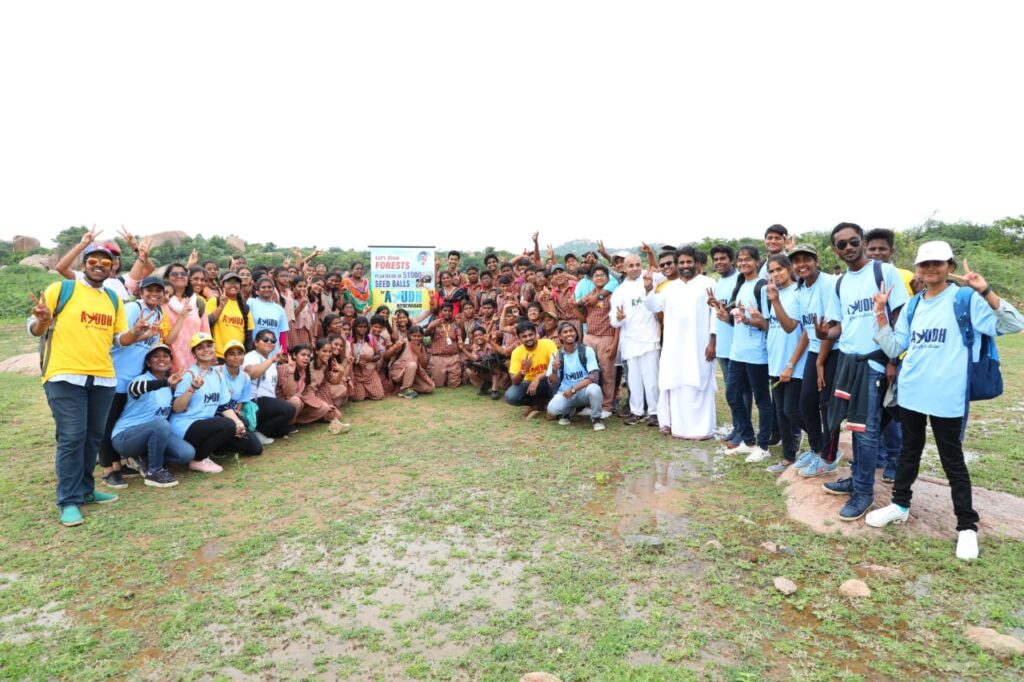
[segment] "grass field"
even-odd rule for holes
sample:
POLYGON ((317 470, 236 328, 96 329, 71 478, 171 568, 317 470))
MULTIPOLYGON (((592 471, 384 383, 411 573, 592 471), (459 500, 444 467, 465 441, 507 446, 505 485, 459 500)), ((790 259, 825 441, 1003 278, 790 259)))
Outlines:
MULTIPOLYGON (((0 441, 5 461, 0 485, 0 679, 298 679, 302 678, 512 680, 531 670, 549 670, 565 680, 796 679, 1022 679, 1024 658, 999 659, 977 648, 962 636, 968 624, 1024 635, 1024 546, 983 536, 981 561, 967 565, 953 558, 953 541, 913 537, 900 530, 858 539, 817 535, 786 519, 783 500, 772 476, 737 459, 718 456, 711 445, 666 440, 649 427, 624 427, 618 419, 599 435, 584 426, 521 420, 521 412, 462 389, 419 399, 360 405, 345 410, 353 432, 334 439, 320 426, 274 444, 261 458, 228 462, 221 476, 182 474, 179 487, 156 491, 135 480, 114 505, 88 508, 85 526, 67 530, 55 523, 52 424, 37 379, 0 374, 0 441), (861 576, 870 585, 872 596, 853 602, 836 591, 845 579, 861 576), (801 588, 786 598, 771 586, 774 576, 788 576, 801 588), (637 534, 659 536, 663 546, 625 547, 637 534), (865 563, 899 569, 889 577, 865 574, 865 563), (768 540, 780 547, 774 554, 759 547, 768 540)), ((1024 410, 1024 336, 1001 341, 1008 393, 992 404, 978 404, 966 447, 980 455, 971 468, 977 484, 1024 495, 1022 425, 1024 410)), ((5 354, 32 349, 17 323, 0 328, 5 354)))

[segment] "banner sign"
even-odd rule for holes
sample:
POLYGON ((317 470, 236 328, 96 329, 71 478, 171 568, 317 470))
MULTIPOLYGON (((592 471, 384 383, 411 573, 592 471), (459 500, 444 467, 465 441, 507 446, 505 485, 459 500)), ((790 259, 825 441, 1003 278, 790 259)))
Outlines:
POLYGON ((434 291, 435 246, 370 246, 370 284, 372 295, 372 310, 381 305, 387 305, 393 314, 397 308, 404 308, 413 317, 430 307, 430 299, 434 291))

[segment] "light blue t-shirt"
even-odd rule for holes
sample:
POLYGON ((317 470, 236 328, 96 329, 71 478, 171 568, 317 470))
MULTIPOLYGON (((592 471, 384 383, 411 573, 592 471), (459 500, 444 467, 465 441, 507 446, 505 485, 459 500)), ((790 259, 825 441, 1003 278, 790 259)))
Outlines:
MULTIPOLYGON (((939 296, 932 299, 920 298, 909 329, 904 309, 894 328, 894 336, 899 346, 907 350, 900 367, 897 398, 899 406, 927 415, 950 418, 963 416, 966 400, 968 368, 967 353, 954 313, 954 300, 959 286, 950 284, 939 296)), ((974 330, 973 361, 980 358, 981 334, 996 336, 997 320, 995 313, 984 299, 975 293, 971 296, 970 311, 974 330)))
MULTIPOLYGON (((115 338, 111 351, 111 355, 117 380, 116 393, 126 393, 128 384, 143 371, 145 356, 152 346, 160 343, 159 335, 123 347, 115 338)), ((144 305, 139 300, 125 304, 125 313, 128 330, 132 328, 142 314, 144 305)), ((152 323, 162 319, 162 311, 159 307, 155 310, 145 307, 145 313, 152 323)))
MULTIPOLYGON (((561 354, 564 358, 564 365, 562 379, 557 392, 564 392, 584 379, 590 371, 596 371, 599 367, 594 349, 584 345, 587 367, 585 368, 581 365, 578 354, 578 347, 571 352, 565 352, 561 354)), ((546 375, 550 377, 554 372, 555 363, 549 362, 546 375)))
MULTIPOLYGON (((230 399, 227 388, 223 384, 219 371, 215 368, 205 375, 203 385, 193 393, 187 408, 184 412, 172 412, 170 419, 172 432, 183 438, 185 433, 194 422, 215 417, 219 407, 226 406, 230 399)), ((181 381, 177 386, 174 393, 175 399, 185 393, 191 385, 194 377, 199 376, 200 370, 197 365, 193 365, 184 373, 181 381)))
POLYGON ((814 325, 814 316, 820 321, 827 319, 826 312, 831 305, 838 309, 838 303, 835 292, 835 286, 836 276, 822 272, 820 272, 813 285, 809 287, 805 284, 801 284, 798 289, 798 295, 801 314, 801 323, 808 336, 808 343, 807 352, 819 353, 821 342, 816 335, 814 325))
POLYGON ((238 375, 232 378, 226 366, 222 365, 216 368, 216 371, 221 374, 227 392, 228 398, 225 402, 242 403, 252 400, 252 381, 250 376, 243 370, 239 370, 238 375))
POLYGON ((280 351, 281 347, 280 340, 281 333, 289 330, 286 314, 284 308, 276 302, 255 298, 250 298, 247 302, 253 321, 253 339, 262 330, 268 330, 274 332, 276 336, 275 351, 280 351))
MULTIPOLYGON (((789 363, 802 335, 803 328, 800 321, 802 317, 797 284, 792 283, 785 288, 779 290, 779 301, 787 315, 798 321, 797 327, 791 332, 787 333, 782 327, 765 290, 762 291, 762 306, 769 324, 767 335, 768 371, 770 376, 779 377, 789 363)), ((791 377, 798 380, 802 379, 807 353, 806 349, 795 364, 791 377)))
MULTIPOLYGON (((750 364, 768 364, 766 341, 766 333, 748 324, 739 323, 735 325, 729 357, 731 361, 743 362, 750 364)), ((737 295, 737 304, 741 303, 748 309, 755 308, 755 285, 760 279, 746 280, 742 285, 737 295)), ((762 314, 767 315, 768 310, 763 310, 762 314)))
MULTIPOLYGON (((111 437, 116 436, 124 430, 140 426, 158 419, 167 419, 171 413, 172 395, 172 389, 168 386, 142 394, 138 399, 129 395, 125 408, 115 425, 112 431, 111 437)), ((156 379, 149 371, 141 375, 132 378, 132 380, 155 381, 156 379)))
MULTIPOLYGON (((729 358, 735 328, 726 321, 716 320, 716 357, 721 358, 729 358)), ((714 291, 715 296, 724 306, 729 303, 738 277, 740 276, 738 271, 734 269, 731 275, 722 277, 717 281, 714 291)))
MULTIPOLYGON (((838 349, 845 354, 868 354, 880 349, 874 338, 878 328, 873 306, 873 297, 879 290, 874 273, 874 262, 870 260, 858 271, 847 270, 840 285, 839 299, 834 301, 826 316, 829 320, 840 321, 842 328, 838 349)), ((908 302, 909 297, 902 279, 894 267, 886 263, 881 263, 882 282, 888 290, 892 288, 889 300, 889 307, 894 313, 908 302)), ((884 366, 871 360, 869 364, 875 371, 884 372, 884 366)))
MULTIPOLYGON (((590 277, 587 277, 577 282, 574 292, 575 300, 578 302, 586 295, 593 291, 595 287, 590 277)), ((609 277, 609 281, 602 289, 609 294, 619 286, 619 281, 614 277, 609 277)))

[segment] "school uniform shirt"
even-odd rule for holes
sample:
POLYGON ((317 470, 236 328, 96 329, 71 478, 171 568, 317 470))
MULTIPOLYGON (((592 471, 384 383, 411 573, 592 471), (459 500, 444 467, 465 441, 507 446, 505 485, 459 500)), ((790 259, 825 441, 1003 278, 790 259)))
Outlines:
MULTIPOLYGON (((808 337, 807 352, 812 353, 820 352, 821 340, 817 338, 814 326, 815 316, 819 321, 827 318, 827 311, 832 306, 838 306, 835 291, 836 276, 821 271, 811 287, 802 282, 798 288, 798 303, 800 310, 800 321, 808 337)), ((787 307, 787 314, 792 315, 787 307)))
MULTIPOLYGON (((774 309, 767 297, 767 292, 762 290, 762 307, 769 325, 766 342, 769 376, 778 377, 786 369, 801 337, 803 328, 799 322, 795 329, 788 333, 783 329, 774 309)), ((799 321, 801 317, 797 284, 792 282, 790 285, 778 291, 780 303, 788 316, 799 321)), ((793 368, 791 377, 802 380, 807 353, 806 348, 793 368)))
MULTIPOLYGON (((880 290, 875 281, 873 262, 869 260, 859 271, 847 270, 842 279, 838 299, 833 299, 832 305, 826 316, 829 320, 841 322, 842 328, 838 349, 845 354, 868 354, 880 349, 874 338, 878 328, 873 306, 873 296, 880 290)), ((892 265, 881 263, 882 278, 886 290, 892 289, 889 299, 889 309, 895 312, 910 300, 901 278, 892 265)), ((884 372, 884 365, 871 360, 869 364, 875 371, 884 372)))
MULTIPOLYGON (((907 350, 900 367, 897 400, 900 406, 922 414, 948 418, 963 416, 966 403, 968 368, 967 348, 964 344, 954 312, 954 300, 959 287, 951 284, 935 298, 921 298, 915 310, 911 328, 902 314, 897 321, 893 334, 899 347, 907 350)), ((995 312, 981 296, 976 293, 971 296, 970 306, 971 322, 975 330, 972 361, 980 358, 981 334, 995 336, 997 331, 997 318, 995 312)))
MULTIPOLYGON (((113 428, 111 437, 115 437, 122 432, 130 428, 135 428, 159 419, 167 420, 171 413, 173 399, 172 390, 168 384, 163 387, 152 390, 135 397, 130 392, 123 412, 113 428)), ((146 382, 157 381, 154 375, 148 371, 132 379, 129 383, 140 381, 146 382)))
MULTIPOLYGON (((211 326, 211 335, 213 336, 216 353, 218 358, 223 358, 225 346, 229 340, 236 340, 244 344, 246 330, 252 332, 255 326, 251 307, 248 313, 243 319, 242 311, 236 300, 230 298, 225 305, 216 323, 211 326)), ((212 297, 206 304, 208 312, 213 312, 219 304, 217 297, 212 297)))
POLYGON ((118 342, 114 342, 110 350, 117 381, 115 393, 126 393, 129 382, 143 371, 145 356, 153 346, 159 343, 169 332, 169 324, 160 307, 153 309, 146 307, 140 300, 124 304, 127 326, 131 329, 141 316, 148 315, 151 321, 160 320, 160 334, 134 343, 129 346, 123 346, 118 342))
MULTIPOLYGON (((720 358, 729 358, 735 329, 729 322, 716 319, 716 356, 720 358)), ((714 293, 716 299, 724 306, 729 303, 738 278, 740 274, 735 268, 731 275, 720 277, 715 286, 714 293)))
POLYGON ((280 339, 281 333, 289 330, 288 320, 284 308, 280 305, 272 301, 264 301, 258 298, 250 298, 247 302, 253 322, 253 330, 254 336, 264 329, 274 332, 276 336, 275 351, 279 352, 281 348, 280 339))
MULTIPOLYGON (((197 421, 215 417, 219 408, 227 405, 230 399, 228 389, 223 383, 221 375, 215 368, 205 375, 203 385, 192 394, 190 401, 186 410, 182 412, 172 412, 170 418, 171 430, 176 435, 183 438, 191 425, 197 421)), ((185 394, 192 384, 194 377, 199 377, 200 371, 198 365, 192 365, 184 374, 174 393, 175 398, 185 394)))
POLYGON ((511 355, 509 365, 509 373, 514 376, 520 373, 523 361, 528 357, 532 360, 523 381, 531 382, 537 377, 545 375, 552 358, 558 351, 556 344, 548 339, 539 339, 533 350, 529 351, 522 343, 514 349, 511 355))
MULTIPOLYGON (((599 369, 598 362, 594 350, 588 346, 583 346, 586 359, 586 368, 580 363, 578 351, 578 347, 571 352, 566 352, 562 354, 563 361, 562 378, 557 391, 561 393, 571 388, 587 377, 589 373, 599 369)), ((556 370, 555 363, 551 361, 545 373, 547 377, 551 377, 556 370)))
MULTIPOLYGON (((50 357, 46 372, 42 377, 43 384, 53 378, 66 381, 65 375, 90 376, 111 380, 101 385, 115 386, 115 373, 110 351, 112 343, 116 342, 118 335, 129 330, 123 302, 115 309, 107 292, 102 288, 98 289, 76 280, 74 289, 64 308, 56 318, 51 344, 50 357)), ((44 296, 47 305, 52 312, 56 309, 62 282, 55 282, 45 289, 44 296)))
MULTIPOLYGON (((768 364, 766 332, 748 324, 738 323, 734 327, 729 356, 729 360, 751 364, 768 364)), ((750 310, 755 307, 755 286, 759 279, 746 280, 739 289, 736 300, 750 310)), ((762 313, 766 318, 768 310, 764 310, 762 313)))
MULTIPOLYGON (((252 399, 256 399, 264 397, 271 398, 276 398, 276 389, 278 374, 278 369, 277 362, 273 362, 261 376, 257 379, 253 380, 252 387, 252 399)), ((267 359, 256 351, 250 351, 244 356, 241 368, 243 372, 249 366, 262 364, 267 359)))

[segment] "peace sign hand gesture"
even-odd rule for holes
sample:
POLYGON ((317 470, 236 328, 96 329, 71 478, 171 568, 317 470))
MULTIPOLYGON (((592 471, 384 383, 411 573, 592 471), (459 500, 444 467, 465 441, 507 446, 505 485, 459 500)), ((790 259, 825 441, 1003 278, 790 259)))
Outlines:
POLYGON ((80 240, 80 245, 84 247, 97 240, 102 231, 103 230, 97 230, 94 224, 91 229, 83 234, 80 240))
POLYGON ((716 297, 713 287, 706 288, 707 298, 707 302, 708 306, 719 310, 722 308, 722 304, 720 300, 716 297))
POLYGON ((815 314, 811 314, 811 318, 814 328, 816 337, 820 340, 828 340, 829 326, 828 322, 824 317, 820 318, 815 314))
POLYGON ((625 309, 624 311, 624 306, 621 305, 616 308, 616 319, 619 321, 625 320, 626 316, 625 309))
POLYGON ((887 290, 884 280, 880 285, 879 292, 872 297, 874 310, 875 314, 877 315, 885 313, 891 293, 895 285, 890 285, 887 290))
POLYGON ((133 251, 137 251, 139 248, 139 244, 136 239, 134 235, 127 231, 123 224, 121 226, 119 234, 121 237, 128 245, 133 251))
POLYGON ((755 306, 749 309, 745 308, 749 317, 749 324, 756 326, 760 325, 765 319, 760 311, 755 306))
POLYGON ((132 332, 136 335, 136 339, 139 340, 142 338, 149 338, 152 334, 143 337, 144 333, 149 331, 150 325, 150 318, 156 314, 155 311, 148 313, 143 313, 135 322, 132 328, 132 332))
POLYGON ((181 372, 174 372, 167 376, 167 380, 168 384, 173 391, 183 378, 181 372))
POLYGON ((653 272, 650 270, 645 270, 643 276, 643 281, 645 290, 649 292, 653 289, 653 272))
POLYGON ((986 290, 990 286, 981 274, 971 270, 965 257, 963 262, 964 268, 964 275, 958 275, 950 272, 949 276, 957 281, 969 286, 976 291, 980 293, 986 290))
POLYGON ((31 313, 41 325, 49 324, 52 314, 45 300, 45 296, 44 292, 40 292, 38 298, 32 293, 29 294, 31 300, 34 304, 31 313))
POLYGON ((774 301, 778 300, 779 296, 778 288, 773 282, 769 281, 765 287, 766 296, 769 301, 774 301))

